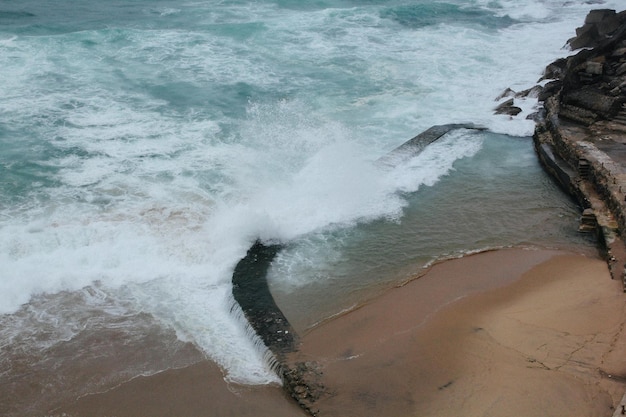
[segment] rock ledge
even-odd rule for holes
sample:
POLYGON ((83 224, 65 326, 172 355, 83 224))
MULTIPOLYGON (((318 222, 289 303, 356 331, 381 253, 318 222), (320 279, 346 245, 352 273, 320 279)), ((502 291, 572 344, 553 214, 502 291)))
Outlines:
POLYGON ((626 247, 624 240, 626 223, 626 12, 617 13, 613 10, 591 10, 585 20, 585 24, 576 30, 577 36, 567 41, 573 49, 586 48, 567 58, 557 60, 546 68, 543 80, 552 80, 543 86, 537 98, 543 102, 543 108, 536 117, 536 126, 533 138, 539 158, 545 168, 569 194, 575 198, 583 208, 580 231, 596 232, 604 250, 613 279, 622 279, 626 292, 626 247))

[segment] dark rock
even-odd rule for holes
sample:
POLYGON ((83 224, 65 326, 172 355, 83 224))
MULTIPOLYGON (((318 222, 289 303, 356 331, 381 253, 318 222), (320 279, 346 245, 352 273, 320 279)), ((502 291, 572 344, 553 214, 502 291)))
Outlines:
POLYGON ((280 309, 276 304, 268 286, 266 276, 272 261, 281 248, 279 245, 267 245, 257 240, 251 247, 244 258, 236 265, 232 278, 232 292, 234 298, 241 308, 248 322, 265 344, 279 359, 286 354, 296 349, 297 339, 296 333, 280 309))
POLYGON ((560 58, 555 61, 547 66, 545 70, 543 75, 539 81, 547 79, 560 79, 562 76, 567 64, 567 58, 560 58))
POLYGON ((317 416, 319 411, 314 408, 315 402, 323 396, 326 396, 331 394, 321 381, 322 374, 317 363, 308 361, 310 362, 295 362, 285 369, 282 376, 284 389, 303 409, 313 416, 317 416))
POLYGON ((618 88, 625 82, 626 82, 626 78, 618 77, 616 76, 609 81, 608 85, 609 89, 618 88))
POLYGON ((563 94, 562 103, 573 105, 590 111, 606 119, 613 117, 621 108, 622 101, 620 97, 610 96, 604 94, 592 88, 583 88, 576 90, 567 92, 563 94))
POLYGON ((602 9, 590 12, 583 26, 577 30, 577 42, 590 35, 595 36, 594 42, 584 45, 592 48, 582 50, 565 60, 565 66, 561 60, 558 65, 550 64, 545 72, 558 77, 562 84, 546 84, 538 99, 544 102, 550 97, 555 96, 561 104, 560 116, 587 126, 603 120, 610 120, 616 116, 626 99, 623 94, 622 81, 621 76, 626 74, 626 62, 620 61, 624 51, 616 52, 621 49, 626 50, 626 14, 622 12, 618 14, 611 10, 602 9), (597 27, 603 27, 599 32, 597 27))
POLYGON ((543 89, 540 85, 535 85, 535 86, 528 89, 522 91, 516 94, 515 97, 522 98, 530 97, 533 98, 537 98, 540 94, 543 89))
POLYGON ((590 60, 585 63, 585 72, 588 74, 597 75, 601 75, 603 74, 604 66, 603 62, 594 61, 590 60))
POLYGON ((599 38, 599 34, 596 25, 590 24, 586 24, 576 30, 577 35, 574 37, 569 39, 567 42, 573 50, 591 46, 595 44, 599 38))
POLYGON ((626 55, 626 47, 622 47, 617 49, 610 55, 615 58, 625 57, 626 55))
POLYGON ((537 97, 539 101, 545 101, 547 98, 556 94, 561 90, 562 86, 562 82, 560 80, 556 80, 550 82, 546 84, 538 95, 538 97, 537 97))
POLYGON ((522 109, 514 105, 514 99, 509 99, 497 106, 494 111, 495 114, 503 114, 512 116, 516 116, 518 114, 522 111, 522 109))
POLYGON ((604 36, 608 35, 612 33, 618 28, 620 24, 620 20, 618 15, 615 10, 609 9, 598 9, 590 11, 585 20, 585 25, 589 24, 594 25, 597 29, 599 35, 604 36))
POLYGON ((589 47, 594 48, 600 45, 609 37, 617 31, 624 22, 626 16, 622 12, 618 14, 613 9, 599 9, 590 11, 585 20, 584 25, 576 29, 576 36, 568 40, 568 43, 573 50, 589 47))
POLYGON ((616 11, 611 9, 594 9, 589 12, 584 21, 585 24, 594 24, 605 23, 605 19, 614 18, 616 15, 616 11))
POLYGON ((512 98, 510 99, 509 99, 500 104, 497 108, 506 108, 514 105, 514 99, 512 98))
POLYGON ((560 108, 559 117, 565 118, 582 124, 586 126, 589 126, 598 120, 598 115, 590 110, 579 107, 573 105, 561 104, 560 108))
POLYGON ((486 128, 470 123, 461 123, 457 124, 453 124, 437 125, 433 126, 394 149, 384 156, 378 159, 378 163, 389 166, 394 166, 418 154, 422 151, 429 145, 451 131, 459 129, 486 130, 486 128))
POLYGON ((507 97, 512 97, 516 96, 517 93, 513 90, 510 88, 506 88, 501 94, 496 97, 495 101, 499 101, 504 98, 507 97))
POLYGON ((534 112, 532 113, 531 113, 526 116, 526 120, 531 120, 537 122, 542 119, 542 114, 539 112, 534 112))

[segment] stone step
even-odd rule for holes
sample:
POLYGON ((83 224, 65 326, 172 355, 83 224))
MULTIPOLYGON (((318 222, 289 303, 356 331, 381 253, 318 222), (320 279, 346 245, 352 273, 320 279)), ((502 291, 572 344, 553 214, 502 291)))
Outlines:
POLYGON ((613 119, 613 121, 616 121, 622 123, 626 123, 626 104, 622 104, 622 110, 615 115, 613 119))
POLYGON ((597 219, 593 209, 589 208, 584 210, 580 219, 579 227, 579 231, 588 233, 596 231, 598 226, 597 219))
POLYGON ((589 163, 586 159, 585 159, 580 158, 578 162, 578 171, 579 177, 583 179, 587 179, 589 178, 590 170, 591 167, 589 163))

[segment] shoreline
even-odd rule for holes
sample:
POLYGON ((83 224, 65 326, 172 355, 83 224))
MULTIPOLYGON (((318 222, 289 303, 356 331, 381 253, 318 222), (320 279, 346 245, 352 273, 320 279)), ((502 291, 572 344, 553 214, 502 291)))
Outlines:
MULTIPOLYGON (((310 407, 320 416, 439 416, 458 415, 461 406, 464 415, 511 415, 504 411, 514 409, 517 415, 538 415, 535 406, 541 405, 541 415, 610 415, 626 387, 626 354, 624 314, 611 314, 624 310, 620 282, 611 280, 605 261, 568 251, 513 248, 484 252, 435 264, 421 277, 386 292, 358 308, 315 327, 303 335, 300 350, 287 359, 295 363, 304 361, 315 367, 322 394, 310 407), (551 397, 553 405, 532 399, 526 393, 533 391, 533 398, 551 397), (489 412, 479 407, 488 403, 492 405, 489 412)), ((148 377, 138 377, 104 393, 88 395, 66 403, 47 415, 72 417, 113 415, 130 417, 170 415, 185 416, 257 415, 298 416, 308 415, 278 386, 244 387, 226 384, 218 367, 209 361, 202 361, 185 368, 168 370, 148 377)))

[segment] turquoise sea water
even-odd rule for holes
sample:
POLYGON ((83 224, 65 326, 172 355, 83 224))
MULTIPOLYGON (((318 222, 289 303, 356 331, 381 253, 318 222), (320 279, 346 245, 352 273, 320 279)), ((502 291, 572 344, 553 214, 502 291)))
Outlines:
MULTIPOLYGON (((578 210, 539 169, 530 140, 534 123, 524 118, 533 111, 534 98, 521 103, 525 111, 514 120, 493 114, 494 100, 508 86, 518 91, 533 86, 548 63, 571 52, 562 47, 591 7, 584 1, 517 0, 383 1, 282 1, 66 0, 57 2, 0 0, 0 314, 0 362, 8 373, 11 350, 44 351, 141 312, 195 345, 223 368, 229 380, 253 384, 276 381, 260 349, 232 309, 230 274, 255 238, 286 244, 270 272, 270 285, 289 317, 302 329, 347 308, 406 278, 434 260, 492 247, 511 246, 588 247, 591 243, 575 233, 578 210), (375 160, 433 124, 472 122, 489 127, 490 132, 455 131, 401 166, 383 170, 375 160)), ((160 370, 147 364, 137 374, 160 370)), ((123 327, 129 338, 139 328, 123 327)), ((618 7, 617 1, 606 1, 601 7, 618 7)))

